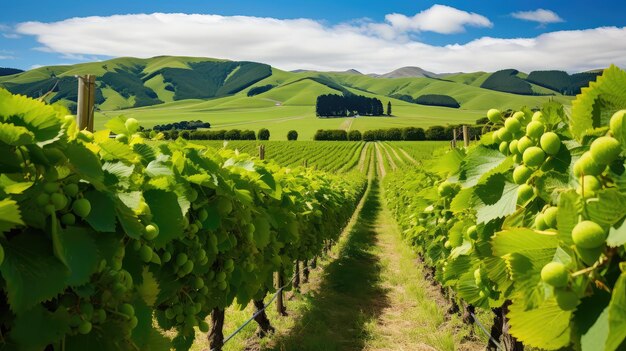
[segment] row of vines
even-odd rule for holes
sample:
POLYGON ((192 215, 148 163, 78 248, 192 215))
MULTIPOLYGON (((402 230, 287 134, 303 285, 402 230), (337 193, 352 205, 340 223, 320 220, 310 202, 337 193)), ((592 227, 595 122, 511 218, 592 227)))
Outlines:
POLYGON ((626 349, 626 165, 626 72, 612 66, 576 98, 569 117, 560 104, 549 102, 538 112, 525 108, 506 117, 496 110, 488 111, 490 125, 479 143, 467 149, 455 149, 417 169, 407 169, 387 175, 385 181, 388 202, 402 228, 405 239, 419 252, 439 283, 451 292, 456 302, 467 307, 504 312, 504 325, 494 329, 509 335, 508 349, 518 349, 524 345, 549 350, 565 349, 614 351, 626 349))
POLYGON ((135 119, 112 119, 104 130, 93 133, 77 130, 75 119, 60 108, 0 90, 0 350, 152 350, 189 349, 197 331, 208 332, 207 316, 236 302, 243 307, 275 290, 273 276, 277 272, 288 278, 296 261, 311 260, 336 239, 352 214, 365 188, 365 177, 359 173, 349 177, 339 177, 305 168, 288 169, 225 149, 218 150, 180 140, 161 144, 148 143, 136 132, 139 126, 135 119), (161 333, 173 329, 175 336, 172 341, 161 333), (111 131, 119 136, 115 139, 108 138, 111 131))

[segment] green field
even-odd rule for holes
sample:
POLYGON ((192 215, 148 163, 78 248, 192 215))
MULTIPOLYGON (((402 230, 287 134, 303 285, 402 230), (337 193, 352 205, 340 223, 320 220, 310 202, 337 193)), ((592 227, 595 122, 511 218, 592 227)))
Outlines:
POLYGON ((378 78, 358 74, 305 71, 296 73, 284 71, 261 64, 189 57, 162 56, 148 59, 124 58, 66 66, 42 67, 11 76, 0 77, 0 85, 12 91, 37 97, 51 89, 60 78, 62 82, 57 91, 48 95, 48 99, 71 105, 75 95, 74 75, 93 74, 97 76, 98 92, 95 127, 101 130, 108 119, 120 115, 136 118, 145 127, 185 120, 200 120, 210 122, 213 129, 270 129, 272 140, 285 140, 288 130, 298 130, 300 140, 311 140, 317 129, 356 129, 361 130, 410 126, 426 128, 435 125, 470 123, 483 116, 488 108, 517 109, 523 106, 536 107, 551 99, 570 105, 572 98, 533 84, 533 92, 548 95, 540 96, 519 95, 484 89, 479 86, 492 74, 483 72, 452 74, 441 79, 427 78, 378 78), (378 98, 386 108, 387 102, 392 102, 392 117, 367 117, 320 119, 315 116, 315 101, 320 94, 340 94, 345 92, 378 98), (425 94, 440 94, 452 96, 460 105, 459 109, 419 105, 389 97, 405 94, 415 98, 425 94), (271 85, 273 89, 251 97, 246 95, 252 88, 271 85))

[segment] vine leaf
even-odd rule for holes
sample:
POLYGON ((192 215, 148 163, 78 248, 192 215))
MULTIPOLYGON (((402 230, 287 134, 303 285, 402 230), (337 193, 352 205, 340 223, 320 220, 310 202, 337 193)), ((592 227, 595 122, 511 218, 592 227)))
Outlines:
POLYGON ((618 279, 614 287, 610 303, 608 309, 608 315, 609 331, 606 344, 606 350, 609 351, 617 350, 626 338, 626 273, 622 273, 618 279))
POLYGON ((137 287, 137 291, 147 306, 154 306, 160 291, 158 283, 153 274, 149 271, 147 267, 144 267, 142 274, 142 284, 137 287))
POLYGON ((544 302, 540 307, 529 310, 522 304, 515 302, 509 307, 508 317, 511 325, 510 333, 527 346, 532 346, 547 350, 556 350, 570 345, 570 319, 573 312, 561 310, 553 298, 544 302))
POLYGON ((48 311, 40 305, 39 304, 27 311, 18 315, 11 330, 10 335, 11 340, 15 342, 20 350, 44 350, 46 346, 56 342, 62 339, 64 335, 70 332, 69 319, 69 314, 66 309, 60 308, 53 313, 48 311))
POLYGON ((20 225, 24 225, 17 202, 13 200, 8 199, 0 200, 0 233, 8 231, 20 225))
POLYGON ((116 228, 115 205, 112 199, 107 194, 96 191, 89 191, 84 194, 84 197, 90 201, 92 208, 93 208, 98 210, 91 211, 85 219, 91 227, 100 232, 115 232, 116 228))
POLYGON ((34 143, 34 134, 24 127, 6 123, 0 123, 0 142, 10 145, 17 146, 25 145, 34 143))
POLYGON ((11 309, 18 315, 39 303, 51 299, 63 291, 67 283, 68 270, 58 259, 54 257, 51 248, 51 244, 41 233, 23 232, 5 243, 6 259, 0 267, 2 275, 6 282, 8 299, 11 309))
POLYGON ((589 219, 597 223, 606 228, 608 228, 625 216, 626 216, 626 195, 621 194, 616 188, 609 188, 597 192, 598 199, 596 200, 589 201, 587 205, 587 212, 589 219))
POLYGON ((159 228, 160 235, 154 241, 155 248, 162 248, 170 241, 183 235, 183 217, 182 212, 178 204, 178 196, 174 193, 156 189, 147 191, 144 194, 145 201, 149 206, 153 216, 153 220, 159 228))
POLYGON ((612 247, 618 247, 623 245, 626 244, 626 221, 623 221, 619 228, 617 228, 611 227, 609 233, 607 240, 607 244, 612 247))
POLYGON ((557 216, 557 223, 559 240, 563 241, 568 247, 574 244, 571 236, 571 232, 578 222, 578 218, 583 208, 582 198, 573 189, 567 192, 562 193, 559 200, 557 216))
POLYGON ((497 150, 491 149, 481 145, 479 145, 469 153, 462 162, 460 167, 461 175, 460 179, 464 187, 471 187, 477 184, 480 179, 489 177, 491 174, 496 173, 500 170, 505 170, 511 167, 513 163, 512 158, 508 158, 503 155, 497 150))
POLYGON ((487 179, 486 183, 477 185, 475 192, 479 199, 478 204, 474 207, 477 211, 477 223, 485 223, 494 219, 508 216, 516 211, 517 195, 517 190, 519 186, 515 184, 507 182, 505 178, 502 174, 495 174, 487 179))
POLYGON ((84 227, 69 226, 62 231, 60 236, 60 243, 62 248, 65 261, 70 271, 70 275, 67 282, 69 286, 76 286, 84 284, 88 282, 91 275, 96 271, 100 258, 96 244, 92 236, 92 232, 88 229, 84 227))
POLYGON ((93 184, 97 188, 103 188, 102 182, 104 181, 104 174, 100 160, 96 157, 97 156, 84 146, 78 143, 74 142, 67 145, 66 154, 70 161, 71 166, 77 174, 78 174, 86 180, 93 184))
POLYGON ((591 82, 589 86, 582 89, 582 93, 578 95, 572 104, 572 111, 570 119, 570 129, 573 135, 578 141, 582 141, 583 137, 587 132, 599 127, 608 125, 609 120, 613 113, 622 108, 626 107, 626 72, 613 65, 607 69, 603 73, 595 82, 591 82))

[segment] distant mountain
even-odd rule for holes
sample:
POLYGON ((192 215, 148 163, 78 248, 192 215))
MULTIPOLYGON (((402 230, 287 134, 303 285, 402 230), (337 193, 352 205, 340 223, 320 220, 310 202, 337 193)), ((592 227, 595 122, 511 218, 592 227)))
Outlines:
POLYGON ((439 76, 438 74, 428 71, 427 71, 419 67, 408 66, 410 67, 404 67, 400 68, 388 73, 377 76, 379 78, 410 78, 408 77, 415 78, 438 78, 439 76))
POLYGON ((349 74, 362 75, 364 74, 355 69, 350 69, 343 71, 329 71, 325 72, 313 70, 309 70, 298 69, 290 71, 290 72, 295 73, 323 73, 344 74, 349 74))
POLYGON ((0 67, 0 76, 4 76, 16 74, 23 72, 24 72, 23 70, 12 68, 6 68, 0 67))
POLYGON ((535 96, 548 95, 571 95, 596 78, 598 71, 571 75, 560 71, 537 71, 527 74, 513 70, 506 70, 493 73, 486 72, 458 73, 441 75, 416 67, 404 67, 382 75, 365 75, 354 69, 338 72, 323 72, 299 70, 291 72, 283 71, 262 63, 190 57, 160 56, 146 59, 122 57, 106 61, 63 66, 47 66, 25 71, 4 71, 13 74, 0 76, 0 86, 14 93, 37 97, 45 96, 50 103, 60 102, 73 110, 77 100, 76 75, 92 74, 97 76, 96 107, 100 110, 107 111, 154 105, 192 99, 202 100, 225 101, 224 110, 234 106, 253 106, 270 103, 274 106, 313 106, 318 96, 324 94, 355 94, 373 96, 387 100, 396 99, 413 102, 423 95, 447 95, 459 102, 461 109, 479 110, 492 107, 494 103, 499 107, 516 108, 522 105, 537 106, 535 96), (231 98, 238 99, 234 104, 231 98))

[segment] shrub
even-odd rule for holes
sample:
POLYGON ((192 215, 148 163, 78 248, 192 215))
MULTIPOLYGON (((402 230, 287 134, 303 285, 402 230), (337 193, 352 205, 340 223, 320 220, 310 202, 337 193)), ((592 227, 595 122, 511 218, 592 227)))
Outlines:
POLYGON ((298 139, 298 135, 297 131, 293 130, 290 130, 287 134, 287 139, 291 141, 294 141, 298 139))
POLYGON ((423 128, 409 127, 402 129, 402 140, 413 141, 424 140, 426 139, 425 132, 423 128))
POLYGON ((438 106, 454 108, 459 108, 460 104, 456 100, 450 96, 446 95, 432 94, 425 94, 427 95, 422 95, 415 99, 415 103, 417 104, 433 106, 438 106))
POLYGON ((346 141, 348 140, 347 136, 347 132, 344 130, 319 130, 315 133, 314 138, 314 140, 340 141, 346 141))
POLYGON ((362 135, 360 131, 358 130, 351 130, 348 134, 348 140, 353 141, 361 141, 362 139, 362 135))
POLYGON ((261 140, 269 140, 270 136, 270 133, 268 129, 264 128, 263 128, 259 130, 258 135, 258 139, 261 140))

